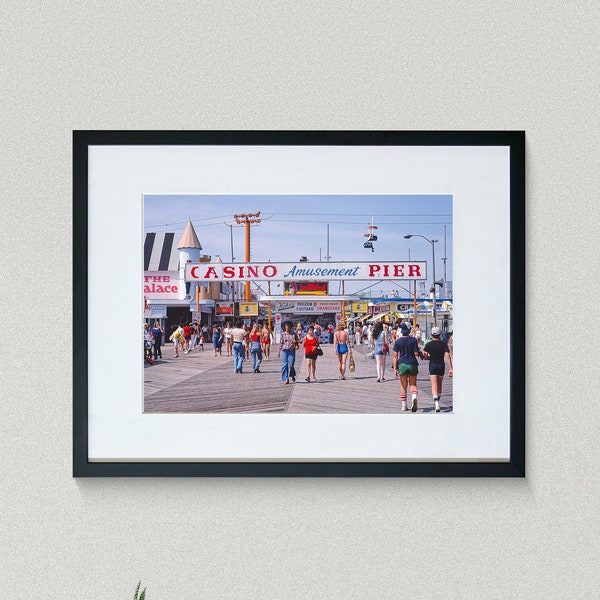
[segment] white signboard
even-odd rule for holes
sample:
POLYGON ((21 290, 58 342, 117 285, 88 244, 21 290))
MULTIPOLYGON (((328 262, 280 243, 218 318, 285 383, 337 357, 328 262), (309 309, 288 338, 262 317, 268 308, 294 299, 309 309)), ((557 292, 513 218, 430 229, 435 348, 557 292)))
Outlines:
POLYGON ((223 263, 186 263, 185 268, 185 281, 189 282, 278 280, 285 281, 338 280, 350 281, 375 280, 427 280, 427 262, 359 262, 271 263, 260 263, 229 264, 223 263))
POLYGON ((391 309, 391 305, 389 304, 378 304, 373 306, 373 310, 372 313, 375 314, 386 313, 390 311, 391 309))
POLYGON ((305 313, 340 312, 340 301, 282 301, 274 303, 276 312, 305 313))
POLYGON ((166 318, 167 314, 167 307, 163 305, 150 305, 149 310, 149 318, 166 318))

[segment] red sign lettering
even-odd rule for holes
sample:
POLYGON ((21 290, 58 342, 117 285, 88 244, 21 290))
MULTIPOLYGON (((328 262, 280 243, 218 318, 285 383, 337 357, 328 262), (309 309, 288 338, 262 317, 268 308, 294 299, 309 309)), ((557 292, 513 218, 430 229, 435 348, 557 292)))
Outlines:
POLYGON ((409 277, 420 277, 421 275, 421 269, 420 265, 416 265, 413 264, 409 265, 409 277))
POLYGON ((277 268, 273 265, 268 265, 263 268, 263 273, 265 277, 270 278, 274 277, 277 273, 277 268))
POLYGON ((174 285, 167 285, 165 286, 154 283, 150 283, 144 286, 144 294, 177 294, 178 290, 178 286, 174 285))

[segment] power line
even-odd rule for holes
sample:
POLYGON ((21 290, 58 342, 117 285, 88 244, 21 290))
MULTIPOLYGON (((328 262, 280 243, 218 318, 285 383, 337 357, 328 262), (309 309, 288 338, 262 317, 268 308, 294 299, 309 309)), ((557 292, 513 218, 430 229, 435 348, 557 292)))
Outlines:
MULTIPOLYGON (((147 225, 143 227, 146 229, 151 228, 172 226, 177 225, 186 225, 188 221, 178 221, 180 222, 167 223, 163 223, 152 225, 147 225)), ((193 221, 191 222, 198 221, 206 221, 218 219, 229 218, 231 215, 223 215, 221 216, 216 216, 214 217, 187 219, 193 221)))
MULTIPOLYGON (((290 213, 282 212, 280 213, 274 213, 272 217, 281 216, 301 216, 305 218, 301 219, 292 219, 272 218, 271 220, 275 222, 308 223, 323 224, 364 225, 364 220, 360 221, 342 221, 320 220, 315 217, 321 217, 334 216, 339 217, 340 213, 313 213, 308 219, 306 213, 290 213)), ((451 218, 453 214, 437 213, 431 214, 419 213, 403 214, 396 213, 392 214, 374 214, 373 216, 379 219, 392 218, 414 218, 418 217, 437 218, 451 218)), ((196 227, 204 227, 219 224, 211 221, 217 221, 231 216, 229 215, 215 216, 189 219, 196 227)), ((407 221, 403 220, 402 222, 389 221, 385 221, 383 225, 436 225, 451 224, 452 220, 446 221, 407 221)), ((178 226, 183 230, 187 224, 188 220, 175 222, 145 225, 143 229, 172 229, 178 226)), ((343 215, 349 217, 365 217, 364 214, 350 213, 343 215)))
MULTIPOLYGON (((332 220, 323 221, 304 219, 272 219, 272 221, 277 222, 307 223, 330 224, 355 225, 364 226, 364 222, 346 221, 330 221, 332 220)), ((453 221, 405 221, 399 222, 383 221, 383 226, 388 225, 420 224, 427 225, 437 225, 450 223, 453 221)), ((397 217, 400 215, 394 215, 397 217)))
MULTIPOLYGON (((412 213, 404 215, 405 216, 413 217, 420 216, 452 216, 451 214, 443 213, 412 213)), ((394 217, 401 216, 397 213, 387 214, 373 213, 373 216, 380 217, 394 217)), ((316 216, 339 216, 339 211, 335 213, 312 213, 316 216)), ((275 214, 290 216, 301 215, 306 215, 306 213, 293 213, 279 212, 275 214)), ((344 213, 345 215, 353 217, 364 217, 366 213, 344 213)))
MULTIPOLYGON (((271 222, 290 223, 330 224, 364 226, 364 221, 333 221, 329 220, 325 221, 310 219, 280 219, 272 218, 271 222)), ((452 225, 452 221, 410 221, 404 220, 399 222, 393 221, 383 221, 382 226, 401 225, 442 225, 447 224, 452 225)), ((183 230, 188 221, 171 223, 157 225, 151 225, 143 227, 147 229, 166 228, 183 230), (179 225, 181 227, 173 227, 179 225)), ((192 221, 195 227, 210 227, 221 223, 194 223, 193 218, 192 221)))

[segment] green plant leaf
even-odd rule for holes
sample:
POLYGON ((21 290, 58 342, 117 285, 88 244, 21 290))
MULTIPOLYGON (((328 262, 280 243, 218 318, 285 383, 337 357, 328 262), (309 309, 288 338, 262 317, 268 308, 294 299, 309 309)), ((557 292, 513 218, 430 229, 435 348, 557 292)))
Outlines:
POLYGON ((138 595, 139 590, 141 585, 141 581, 139 581, 137 585, 136 590, 135 589, 133 600, 139 600, 138 595))

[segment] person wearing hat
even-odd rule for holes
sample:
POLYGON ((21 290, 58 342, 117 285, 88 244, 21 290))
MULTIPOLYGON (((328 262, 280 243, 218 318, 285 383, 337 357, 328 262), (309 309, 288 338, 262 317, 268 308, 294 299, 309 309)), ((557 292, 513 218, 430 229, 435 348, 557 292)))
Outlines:
POLYGON ((423 355, 418 347, 417 340, 409 335, 411 331, 411 325, 403 322, 400 326, 401 335, 395 340, 393 348, 394 357, 393 360, 393 369, 396 377, 400 377, 400 388, 401 410, 407 412, 407 397, 408 387, 410 386, 412 399, 411 412, 416 412, 418 407, 417 400, 417 384, 418 364, 417 357, 423 359, 423 355))
POLYGON ((448 376, 453 377, 453 369, 452 360, 448 346, 446 342, 440 339, 441 331, 440 327, 433 327, 431 331, 432 339, 424 346, 424 359, 429 361, 429 369, 435 412, 440 412, 440 400, 442 389, 442 383, 445 372, 445 361, 448 362, 449 368, 448 376))

